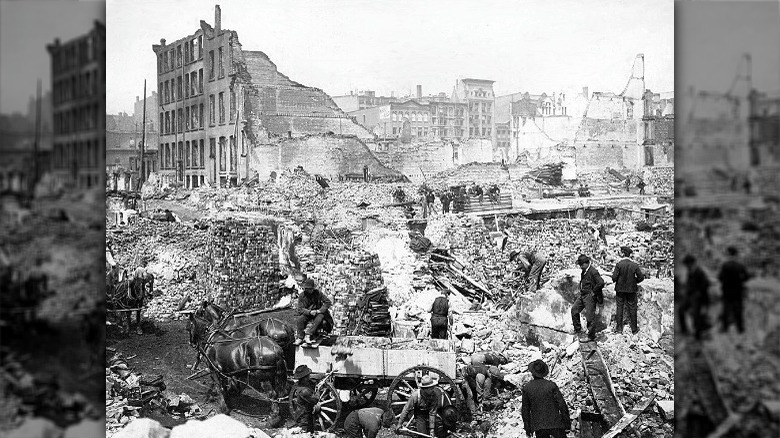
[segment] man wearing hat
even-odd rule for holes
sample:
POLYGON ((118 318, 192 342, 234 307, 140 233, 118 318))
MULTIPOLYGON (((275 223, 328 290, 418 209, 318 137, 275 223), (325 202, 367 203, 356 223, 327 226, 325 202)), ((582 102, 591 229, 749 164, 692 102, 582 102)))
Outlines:
POLYGON ((525 278, 529 278, 529 292, 534 293, 540 286, 542 272, 547 262, 546 257, 539 252, 528 249, 523 251, 511 251, 509 258, 510 262, 518 260, 520 267, 517 272, 523 273, 525 278))
POLYGON ((296 368, 292 377, 296 382, 291 391, 289 396, 291 413, 296 426, 301 427, 303 431, 311 433, 314 432, 314 413, 319 407, 319 396, 315 392, 315 384, 310 377, 312 371, 307 365, 301 365, 296 368))
POLYGON ((535 435, 536 438, 566 438, 567 432, 571 427, 571 421, 568 407, 558 386, 552 381, 545 379, 549 372, 549 368, 545 362, 539 359, 530 363, 528 368, 534 378, 522 387, 522 404, 521 413, 524 427, 527 436, 535 435))
MULTIPOLYGON (((441 402, 440 397, 436 389, 437 382, 433 379, 431 375, 424 375, 419 383, 419 389, 413 391, 397 420, 399 428, 404 426, 406 418, 413 412, 416 432, 432 436, 435 433, 436 417, 441 402)), ((398 428, 395 433, 399 433, 398 428)))
POLYGON ((597 301, 601 305, 603 302, 602 290, 605 283, 603 279, 596 268, 592 266, 589 256, 582 254, 577 258, 577 263, 582 270, 580 284, 580 292, 573 305, 571 311, 574 332, 577 336, 582 334, 580 315, 584 310, 587 326, 587 340, 595 340, 595 313, 597 301))
POLYGON ((612 275, 612 279, 615 284, 616 300, 616 324, 615 333, 621 334, 623 330, 623 314, 624 308, 628 310, 628 313, 632 334, 636 335, 639 331, 637 323, 637 300, 638 284, 642 282, 645 278, 641 269, 637 263, 631 259, 632 250, 625 246, 621 246, 620 251, 623 258, 616 265, 612 275))
POLYGON ((695 339, 700 340, 703 334, 709 327, 709 323, 706 310, 709 305, 709 292, 710 282, 707 276, 698 264, 696 258, 689 254, 684 257, 682 261, 687 271, 685 286, 685 295, 679 309, 680 331, 684 334, 688 333, 686 316, 690 313, 693 319, 694 331, 695 339))
POLYGON ((323 293, 315 287, 314 279, 308 278, 303 282, 303 293, 299 295, 297 311, 299 315, 297 322, 297 327, 295 345, 300 345, 305 342, 308 343, 312 342, 311 336, 316 333, 322 323, 327 333, 333 328, 333 320, 329 310, 332 304, 331 300, 323 293))

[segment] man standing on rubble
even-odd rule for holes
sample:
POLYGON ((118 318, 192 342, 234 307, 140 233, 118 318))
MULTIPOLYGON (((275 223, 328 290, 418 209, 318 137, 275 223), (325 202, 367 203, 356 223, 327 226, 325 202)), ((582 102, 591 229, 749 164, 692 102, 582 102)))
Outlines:
POLYGON ((738 250, 733 246, 727 248, 727 253, 728 259, 721 267, 718 277, 721 285, 723 306, 721 317, 722 326, 721 331, 726 333, 733 322, 735 324, 739 333, 744 333, 743 311, 744 305, 745 284, 751 277, 744 265, 737 260, 738 250))
POLYGON ((443 190, 439 196, 440 202, 441 200, 442 206, 443 214, 448 214, 450 210, 451 195, 448 190, 443 190))
POLYGON ((522 273, 524 277, 528 279, 529 283, 529 292, 534 293, 540 288, 542 272, 547 262, 546 257, 542 254, 540 252, 528 249, 523 251, 512 251, 509 258, 510 262, 517 260, 521 266, 517 272, 522 273))
MULTIPOLYGON (((587 337, 588 341, 595 340, 596 303, 603 303, 603 299, 602 290, 605 283, 603 279, 596 268, 592 266, 590 258, 582 253, 577 260, 577 264, 581 267, 580 293, 573 305, 571 311, 574 333, 579 336, 582 334, 580 315, 584 310, 586 319, 587 337)), ((580 338, 581 342, 587 340, 580 338)))
POLYGON ((640 191, 639 192, 640 195, 645 195, 645 189, 646 185, 642 178, 637 185, 640 191))
POLYGON ((322 325, 325 331, 330 331, 333 325, 333 320, 329 310, 332 304, 331 300, 323 293, 315 287, 314 279, 308 278, 303 282, 303 288, 304 292, 299 296, 297 311, 299 315, 297 321, 297 327, 295 345, 307 344, 312 342, 311 336, 317 333, 318 328, 322 325))
POLYGON ((528 368, 534 378, 522 387, 522 405, 521 412, 524 428, 527 436, 535 436, 535 438, 566 438, 567 432, 571 427, 571 421, 568 407, 558 386, 552 381, 545 379, 549 372, 549 368, 545 362, 539 359, 530 363, 528 368))
POLYGON ((429 210, 432 214, 437 212, 434 206, 435 200, 435 196, 434 191, 429 189, 425 194, 426 202, 429 210))
POLYGON ((612 275, 612 279, 615 284, 616 300, 616 324, 615 333, 622 334, 623 328, 623 313, 625 307, 628 313, 632 334, 637 335, 639 331, 637 323, 637 302, 638 284, 644 280, 644 275, 638 264, 630 258, 633 250, 623 245, 620 249, 623 259, 616 264, 612 275))
POLYGON ((686 315, 691 314, 693 321, 695 339, 700 340, 705 331, 709 328, 709 323, 707 315, 707 309, 709 305, 709 290, 710 282, 706 274, 698 264, 696 258, 689 254, 684 257, 682 261, 687 270, 685 294, 683 301, 679 308, 680 332, 687 335, 687 320, 686 315))
POLYGON ((440 295, 433 301, 431 309, 431 339, 447 339, 447 336, 449 321, 451 317, 448 296, 448 291, 442 290, 440 295))

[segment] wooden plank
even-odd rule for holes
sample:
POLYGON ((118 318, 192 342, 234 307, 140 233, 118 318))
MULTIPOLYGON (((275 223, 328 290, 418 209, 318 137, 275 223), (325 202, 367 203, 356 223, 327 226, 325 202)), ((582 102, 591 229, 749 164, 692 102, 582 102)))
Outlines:
POLYGON ((623 431, 628 426, 654 401, 656 395, 652 393, 652 395, 644 399, 633 408, 630 412, 625 415, 601 437, 603 438, 613 438, 623 431))

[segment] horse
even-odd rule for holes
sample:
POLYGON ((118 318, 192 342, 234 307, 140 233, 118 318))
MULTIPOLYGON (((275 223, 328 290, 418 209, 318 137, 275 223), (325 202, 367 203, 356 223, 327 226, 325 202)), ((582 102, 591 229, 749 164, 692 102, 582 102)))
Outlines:
MULTIPOLYGON (((118 270, 112 269, 107 276, 108 296, 107 302, 111 303, 112 310, 135 309, 136 317, 137 333, 142 334, 141 327, 142 309, 146 301, 147 285, 149 285, 149 292, 152 293, 154 279, 152 275, 148 274, 152 279, 130 279, 126 269, 119 274, 118 270)), ((132 327, 132 316, 130 312, 126 312, 127 329, 128 333, 132 327)))
POLYGON ((294 363, 294 344, 295 336, 294 329, 283 321, 274 317, 252 316, 236 316, 233 311, 227 312, 219 306, 205 300, 194 314, 210 322, 211 329, 221 329, 231 334, 235 338, 241 338, 253 336, 267 336, 274 340, 283 350, 288 363, 294 363))
POLYGON ((254 387, 253 388, 273 401, 272 411, 278 412, 278 402, 274 400, 286 392, 287 380, 287 368, 282 349, 268 336, 255 336, 236 338, 229 332, 219 329, 209 333, 209 322, 191 313, 187 325, 190 345, 198 350, 198 362, 202 355, 206 359, 220 386, 226 409, 230 410, 231 397, 240 395, 248 384, 250 377, 260 383, 263 392, 254 387))

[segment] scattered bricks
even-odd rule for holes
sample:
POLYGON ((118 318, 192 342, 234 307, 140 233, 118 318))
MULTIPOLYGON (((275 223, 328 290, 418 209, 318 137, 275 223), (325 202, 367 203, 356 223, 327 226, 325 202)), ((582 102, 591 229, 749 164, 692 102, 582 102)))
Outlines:
POLYGON ((672 421, 674 418, 674 400, 664 400, 662 401, 657 401, 656 404, 659 414, 667 421, 672 421))

